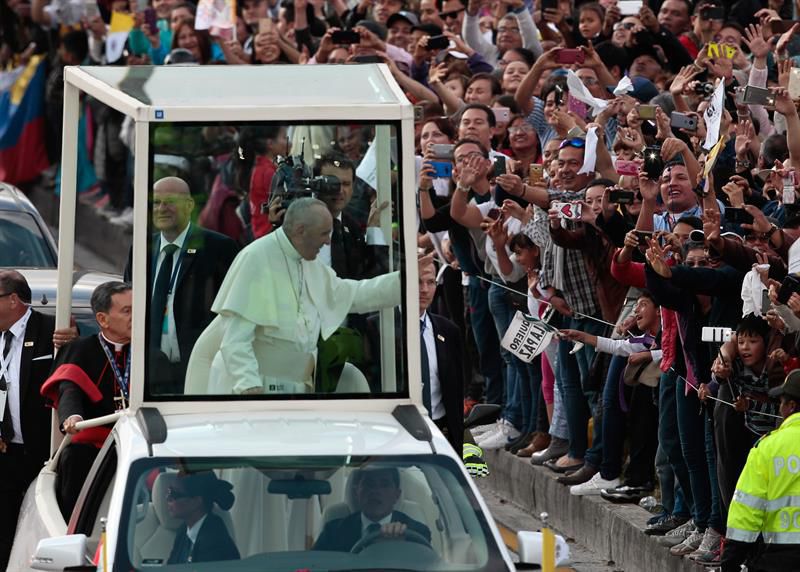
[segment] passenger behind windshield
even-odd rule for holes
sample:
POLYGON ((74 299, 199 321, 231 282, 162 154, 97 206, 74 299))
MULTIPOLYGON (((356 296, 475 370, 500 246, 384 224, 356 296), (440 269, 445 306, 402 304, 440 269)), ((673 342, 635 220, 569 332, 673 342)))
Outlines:
POLYGON ((314 373, 317 360, 317 341, 327 339, 344 323, 349 313, 365 313, 399 305, 401 300, 400 272, 394 272, 366 280, 347 280, 339 278, 331 267, 324 264, 318 256, 323 246, 330 245, 334 220, 324 202, 314 198, 304 197, 293 200, 287 210, 281 228, 248 245, 236 258, 212 307, 212 311, 219 314, 210 327, 222 332, 221 341, 212 362, 209 383, 209 393, 216 394, 310 393, 314 391, 314 373))
POLYGON ((358 543, 363 547, 385 538, 403 538, 407 536, 421 536, 429 545, 431 541, 431 533, 428 527, 394 508, 401 495, 399 472, 397 468, 384 468, 366 467, 353 472, 355 500, 358 510, 348 516, 332 521, 325 526, 313 547, 316 550, 339 551, 351 551, 358 543))
POLYGON ((167 508, 170 516, 181 520, 184 524, 176 533, 168 564, 176 564, 233 560, 239 560, 240 554, 222 519, 211 511, 216 503, 223 511, 232 508, 235 499, 231 483, 218 479, 211 470, 194 473, 180 473, 167 493, 167 508))

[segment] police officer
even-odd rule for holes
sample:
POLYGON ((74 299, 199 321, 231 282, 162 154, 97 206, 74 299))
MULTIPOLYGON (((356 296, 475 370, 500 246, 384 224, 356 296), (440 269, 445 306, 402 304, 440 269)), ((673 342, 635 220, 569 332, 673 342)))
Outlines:
POLYGON ((750 452, 745 466, 739 478, 728 515, 726 536, 722 560, 721 572, 739 572, 742 564, 746 564, 748 572, 772 572, 795 568, 800 559, 800 369, 794 369, 786 378, 784 384, 771 390, 769 396, 780 399, 780 414, 784 419, 780 427, 759 440, 750 452))

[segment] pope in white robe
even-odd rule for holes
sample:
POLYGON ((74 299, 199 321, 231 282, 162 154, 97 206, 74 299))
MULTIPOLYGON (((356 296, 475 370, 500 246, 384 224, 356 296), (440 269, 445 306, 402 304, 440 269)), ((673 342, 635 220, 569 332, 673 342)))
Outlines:
POLYGON ((321 245, 330 243, 332 219, 324 203, 315 199, 298 199, 289 207, 282 227, 249 245, 239 253, 231 266, 212 306, 218 316, 209 327, 222 329, 221 342, 212 362, 209 374, 208 394, 272 393, 303 393, 313 391, 313 377, 319 336, 326 340, 340 327, 349 313, 365 313, 399 305, 401 301, 400 272, 393 272, 372 279, 356 281, 338 278, 333 270, 317 259, 321 245))

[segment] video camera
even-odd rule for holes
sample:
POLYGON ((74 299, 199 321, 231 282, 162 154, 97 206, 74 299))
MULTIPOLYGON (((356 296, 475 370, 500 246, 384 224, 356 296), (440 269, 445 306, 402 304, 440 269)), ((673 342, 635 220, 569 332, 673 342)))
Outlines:
POLYGON ((335 195, 340 192, 341 184, 339 178, 331 175, 314 176, 311 170, 305 162, 302 155, 292 156, 279 156, 276 162, 278 166, 272 181, 270 195, 270 202, 261 205, 262 212, 266 213, 273 201, 281 200, 281 209, 287 209, 295 199, 305 197, 323 197, 335 195))

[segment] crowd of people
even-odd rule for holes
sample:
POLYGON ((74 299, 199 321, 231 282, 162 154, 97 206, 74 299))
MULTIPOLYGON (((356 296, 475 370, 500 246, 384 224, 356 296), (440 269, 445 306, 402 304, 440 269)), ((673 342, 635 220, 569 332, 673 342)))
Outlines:
MULTIPOLYGON (((785 506, 745 492, 740 477, 757 444, 797 410, 800 390, 783 379, 800 364, 796 335, 800 328, 798 162, 800 158, 800 59, 800 3, 782 0, 601 2, 498 0, 243 1, 236 4, 235 31, 215 34, 195 28, 193 3, 99 1, 97 11, 67 0, 7 0, 0 5, 2 62, 10 69, 37 51, 51 58, 45 97, 53 163, 60 149, 63 65, 341 64, 383 62, 421 113, 416 127, 419 246, 437 257, 435 309, 455 323, 468 347, 463 413, 480 401, 503 405, 502 420, 475 435, 482 449, 504 448, 558 473, 573 495, 600 495, 617 502, 637 500, 658 486, 663 512, 654 516, 645 533, 661 535, 673 554, 734 571, 746 559, 754 570, 775 570, 775 545, 797 544, 798 527, 785 506), (557 336, 530 362, 501 344, 518 311, 541 319, 557 336), (105 40, 112 12, 129 12, 135 22, 122 53, 113 60, 105 40), (771 548, 753 548, 761 537, 771 548)), ((161 142, 166 147, 194 146, 192 156, 166 152, 154 158, 166 175, 184 178, 206 206, 200 223, 242 244, 270 232, 277 213, 263 207, 287 134, 285 128, 161 142), (239 162, 230 147, 246 151, 239 162)), ((132 222, 132 151, 130 123, 97 101, 85 101, 82 128, 82 196, 120 225, 132 222)), ((335 127, 330 155, 318 164, 347 183, 346 199, 327 207, 364 233, 374 222, 373 190, 355 174, 373 135, 356 125, 335 127)), ((339 276, 368 277, 375 259, 355 255, 344 261, 331 252, 325 254, 339 276)))

